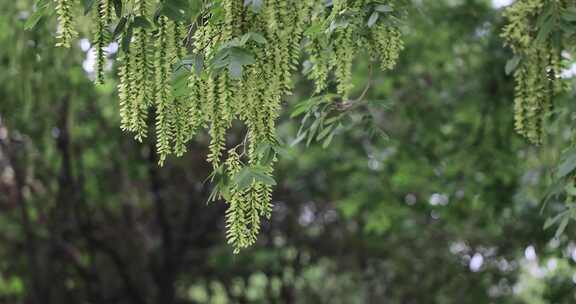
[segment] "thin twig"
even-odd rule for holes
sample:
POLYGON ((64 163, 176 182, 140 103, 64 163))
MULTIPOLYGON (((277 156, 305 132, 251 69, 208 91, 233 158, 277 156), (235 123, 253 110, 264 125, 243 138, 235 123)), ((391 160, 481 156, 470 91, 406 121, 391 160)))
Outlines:
POLYGON ((342 101, 343 102, 336 107, 341 111, 347 111, 354 108, 360 106, 361 102, 366 96, 368 92, 372 85, 373 79, 373 66, 371 62, 368 67, 368 79, 366 84, 361 94, 355 99, 342 101))

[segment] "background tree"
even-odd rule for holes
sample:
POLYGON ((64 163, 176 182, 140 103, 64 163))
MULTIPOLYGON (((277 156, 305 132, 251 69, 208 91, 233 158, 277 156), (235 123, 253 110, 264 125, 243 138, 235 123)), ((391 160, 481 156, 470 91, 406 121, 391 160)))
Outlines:
MULTIPOLYGON (((82 63, 95 49, 84 51, 73 41, 69 50, 56 49, 52 21, 43 17, 31 31, 23 30, 31 18, 28 0, 0 3, 1 80, 0 173, 1 233, 0 293, 5 303, 214 303, 570 303, 574 301, 573 264, 574 246, 570 224, 557 240, 553 230, 543 230, 545 218, 565 209, 563 196, 552 196, 542 214, 540 200, 563 149, 572 137, 565 130, 572 111, 569 99, 558 98, 554 122, 546 125, 546 144, 537 149, 515 136, 512 113, 513 79, 505 75, 503 67, 511 56, 499 37, 504 20, 488 1, 432 1, 406 19, 405 50, 393 72, 380 72, 360 56, 354 63, 351 98, 364 95, 359 106, 326 106, 332 96, 308 99, 316 87, 301 77, 295 81, 295 94, 284 102, 289 111, 279 118, 277 137, 283 142, 298 144, 284 148, 278 162, 272 219, 264 222, 257 244, 235 256, 225 242, 224 204, 206 204, 213 187, 205 181, 214 168, 203 160, 209 152, 208 136, 201 134, 187 145, 188 152, 180 158, 170 158, 159 168, 154 138, 143 138, 140 144, 122 133, 114 78, 94 88, 90 62, 82 63), (337 117, 340 125, 305 119, 306 113, 313 117, 337 117)), ((232 125, 228 140, 240 143, 244 137, 241 126, 232 125)), ((103 61, 117 59, 112 46, 103 61)))

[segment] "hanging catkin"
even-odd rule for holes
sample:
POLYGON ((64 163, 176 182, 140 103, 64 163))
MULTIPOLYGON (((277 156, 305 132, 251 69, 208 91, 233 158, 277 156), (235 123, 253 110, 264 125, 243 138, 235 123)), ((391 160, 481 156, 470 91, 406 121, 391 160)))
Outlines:
POLYGON ((96 30, 94 36, 94 46, 96 54, 96 61, 95 65, 96 77, 95 82, 101 85, 104 81, 104 69, 106 62, 106 57, 107 55, 105 49, 110 41, 110 34, 108 28, 110 24, 111 5, 110 0, 99 0, 95 12, 95 16, 96 30))
POLYGON ((71 46, 71 42, 77 34, 75 28, 74 30, 72 8, 73 10, 73 0, 55 0, 55 8, 58 21, 57 38, 58 39, 57 46, 60 46, 68 48, 71 46))
POLYGON ((554 19, 558 12, 566 7, 567 1, 524 0, 514 2, 505 12, 508 23, 503 30, 502 35, 508 45, 514 53, 517 67, 514 69, 513 76, 516 84, 515 89, 514 108, 515 128, 518 133, 524 136, 531 142, 538 145, 542 142, 543 124, 552 107, 552 96, 562 90, 562 83, 559 77, 562 68, 561 63, 561 45, 553 44, 560 39, 553 39, 552 30, 546 31, 537 25, 549 24, 549 28, 556 26, 558 22, 554 19))

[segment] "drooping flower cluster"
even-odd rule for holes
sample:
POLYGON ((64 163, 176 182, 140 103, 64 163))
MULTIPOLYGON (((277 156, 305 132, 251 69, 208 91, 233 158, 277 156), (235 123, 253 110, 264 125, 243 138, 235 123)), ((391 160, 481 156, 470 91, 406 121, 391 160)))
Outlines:
POLYGON ((346 100, 353 89, 351 81, 353 60, 361 53, 379 61, 382 69, 392 69, 404 47, 399 28, 401 15, 397 11, 392 2, 370 1, 357 1, 335 0, 330 10, 317 10, 311 17, 312 26, 306 33, 307 42, 306 50, 309 54, 311 66, 307 76, 315 81, 317 94, 326 89, 330 71, 334 72, 337 84, 337 92, 346 100))
MULTIPOLYGON (((170 154, 181 155, 186 151, 186 145, 200 130, 207 129, 210 139, 208 159, 214 169, 212 180, 216 189, 209 199, 223 198, 229 205, 226 215, 227 238, 237 251, 254 243, 261 226, 261 219, 269 217, 272 209, 273 165, 277 158, 276 120, 280 114, 282 97, 292 92, 292 79, 300 64, 303 47, 306 55, 305 74, 315 82, 316 93, 322 93, 333 78, 342 99, 347 99, 353 88, 351 82, 353 60, 360 54, 368 55, 386 69, 393 67, 403 47, 399 26, 402 13, 391 1, 345 0, 226 0, 204 1, 192 18, 185 14, 187 1, 120 0, 96 0, 94 42, 97 60, 96 81, 101 82, 104 74, 105 48, 112 38, 121 41, 118 72, 121 128, 134 134, 137 140, 142 141, 153 124, 160 165, 170 154), (244 124, 246 131, 245 139, 239 142, 231 142, 226 133, 235 121, 244 124)), ((74 35, 71 27, 71 0, 57 0, 60 44, 67 46, 74 35)))
POLYGON ((69 48, 72 40, 77 36, 77 32, 74 28, 73 21, 73 12, 72 14, 73 4, 72 6, 73 1, 69 0, 55 0, 55 9, 58 21, 58 25, 57 34, 58 41, 57 46, 69 48))
POLYGON ((567 6, 567 1, 531 0, 517 1, 506 10, 505 15, 508 21, 502 33, 507 45, 513 50, 515 57, 509 61, 507 68, 513 75, 516 83, 514 105, 516 131, 525 137, 531 142, 539 145, 542 141, 542 132, 545 119, 552 108, 552 97, 562 89, 562 83, 560 76, 562 68, 561 53, 563 48, 561 27, 563 22, 562 14, 567 6))
POLYGON ((105 49, 110 42, 111 34, 108 27, 111 25, 112 15, 112 5, 111 0, 98 0, 97 7, 95 11, 95 20, 96 28, 94 38, 96 57, 96 84, 102 84, 104 80, 104 69, 106 62, 106 57, 107 55, 105 49))

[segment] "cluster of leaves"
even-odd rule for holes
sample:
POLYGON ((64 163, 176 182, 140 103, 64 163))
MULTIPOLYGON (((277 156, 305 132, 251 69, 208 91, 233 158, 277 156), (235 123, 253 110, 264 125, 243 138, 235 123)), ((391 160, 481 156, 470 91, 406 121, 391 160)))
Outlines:
POLYGON ((333 94, 325 94, 297 103, 291 113, 291 118, 301 117, 300 126, 297 132, 296 137, 292 144, 292 146, 304 141, 308 147, 312 142, 319 142, 323 148, 327 148, 335 137, 339 134, 345 131, 356 127, 366 132, 369 138, 374 139, 387 139, 388 135, 375 121, 373 113, 379 110, 388 110, 390 107, 390 103, 380 100, 362 100, 358 99, 344 102, 339 100, 340 96, 333 94))
POLYGON ((560 238, 571 220, 576 219, 576 148, 570 147, 564 151, 560 157, 558 164, 554 169, 552 176, 552 182, 542 200, 542 213, 547 207, 551 206, 552 201, 563 202, 563 210, 554 210, 555 214, 547 219, 544 225, 545 229, 556 227, 555 238, 560 238))

